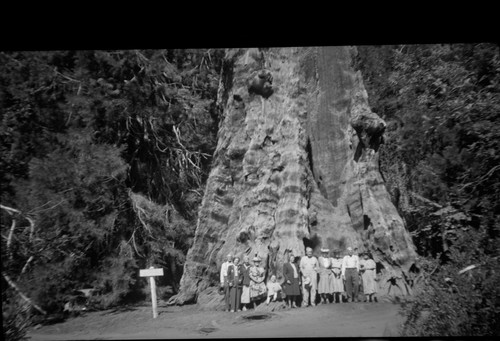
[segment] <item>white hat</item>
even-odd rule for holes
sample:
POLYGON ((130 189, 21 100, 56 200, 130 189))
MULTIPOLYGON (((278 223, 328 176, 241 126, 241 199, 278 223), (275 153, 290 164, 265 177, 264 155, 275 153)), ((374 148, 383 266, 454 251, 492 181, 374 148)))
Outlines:
POLYGON ((321 252, 326 253, 324 252, 328 253, 330 250, 327 248, 323 248, 322 247, 321 252))
POLYGON ((347 247, 348 252, 349 251, 352 251, 353 250, 352 247, 347 247))

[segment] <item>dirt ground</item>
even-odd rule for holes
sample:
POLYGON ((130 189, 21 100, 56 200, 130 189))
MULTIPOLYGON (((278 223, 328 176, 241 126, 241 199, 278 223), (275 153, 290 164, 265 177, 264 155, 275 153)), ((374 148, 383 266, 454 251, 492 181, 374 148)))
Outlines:
POLYGON ((234 313, 219 311, 200 310, 196 305, 186 306, 167 306, 160 302, 158 309, 159 316, 153 320, 151 305, 145 304, 98 312, 89 312, 57 324, 32 328, 27 335, 32 340, 53 340, 110 339, 164 339, 201 338, 252 338, 285 337, 375 337, 398 336, 398 328, 403 318, 398 314, 399 305, 387 302, 371 303, 335 303, 304 308, 286 309, 269 312, 265 308, 234 313))

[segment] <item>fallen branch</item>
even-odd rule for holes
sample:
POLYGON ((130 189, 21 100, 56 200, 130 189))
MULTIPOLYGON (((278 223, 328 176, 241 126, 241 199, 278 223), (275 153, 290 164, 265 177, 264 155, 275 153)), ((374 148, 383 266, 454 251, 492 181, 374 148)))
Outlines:
POLYGON ((59 75, 68 80, 72 82, 80 83, 81 85, 81 81, 74 79, 57 71, 57 68, 54 69, 55 74, 59 75))
MULTIPOLYGON (((41 209, 37 211, 32 210, 28 213, 38 213, 46 211, 54 208, 63 203, 67 199, 63 199, 56 204, 50 207, 42 209, 41 208, 47 204, 51 202, 52 201, 50 201, 43 205, 39 207, 41 209)), ((29 219, 28 217, 27 219, 29 219)))
POLYGON ((420 195, 413 192, 409 192, 410 195, 416 199, 428 204, 434 207, 439 208, 443 208, 443 206, 435 202, 421 196, 420 195))
POLYGON ((141 213, 147 216, 147 215, 144 209, 140 207, 138 203, 133 197, 134 194, 130 189, 128 194, 130 199, 132 203, 132 207, 135 213, 141 224, 151 236, 152 232, 150 228, 147 224, 142 218, 141 213))
POLYGON ((151 230, 147 223, 142 219, 141 214, 142 213, 146 214, 145 213, 144 209, 139 207, 136 203, 135 205, 136 205, 137 212, 137 216, 143 226, 149 233, 150 234, 152 234, 151 230))
POLYGON ((7 240, 7 251, 10 252, 10 246, 12 241, 13 233, 14 235, 14 230, 16 226, 16 220, 14 219, 13 218, 12 223, 7 240))
POLYGON ((20 275, 18 277, 18 281, 20 277, 20 276, 26 272, 27 268, 31 262, 34 258, 34 256, 30 256, 29 258, 22 269, 20 275))
MULTIPOLYGON (((32 241, 34 232, 35 225, 34 220, 25 214, 24 214, 19 210, 6 206, 0 204, 0 208, 6 210, 11 216, 13 212, 14 213, 20 214, 22 216, 27 220, 29 221, 30 225, 30 242, 32 241)), ((13 223, 12 224, 7 242, 7 248, 9 249, 11 242, 11 241, 15 227, 15 219, 13 219, 13 223)))
MULTIPOLYGON (((144 257, 144 255, 143 255, 139 252, 135 242, 135 235, 136 229, 134 229, 134 231, 131 237, 132 243, 135 250, 138 256, 139 255, 140 257, 144 257)), ((127 242, 130 243, 130 240, 127 242)))
POLYGON ((40 307, 36 304, 22 292, 19 288, 10 278, 10 277, 2 272, 2 275, 9 285, 20 295, 22 299, 28 303, 44 315, 48 314, 40 307))
MULTIPOLYGON (((486 262, 483 262, 479 264, 473 264, 466 267, 458 272, 458 274, 461 274, 476 268, 480 267, 482 265, 486 265, 486 262)), ((494 260, 498 259, 499 256, 495 256, 490 259, 494 260)))
POLYGON ((439 264, 438 263, 430 273, 429 276, 430 274, 430 276, 434 274, 435 271, 439 268, 439 264))
POLYGON ((470 265, 463 269, 458 272, 458 274, 461 274, 471 270, 480 266, 480 263, 479 265, 477 264, 472 264, 474 265, 470 265))
POLYGON ((17 213, 19 214, 22 212, 18 210, 7 206, 5 206, 1 204, 0 203, 0 208, 5 209, 9 214, 13 214, 11 212, 17 213))
POLYGON ((173 127, 173 131, 175 135, 180 146, 186 151, 187 151, 186 147, 183 145, 180 139, 180 133, 178 128, 174 125, 173 127))
POLYGON ((489 178, 495 172, 500 169, 500 165, 497 165, 489 170, 486 174, 482 175, 478 180, 465 184, 460 187, 460 190, 463 190, 468 187, 474 185, 474 190, 480 184, 489 178))
POLYGON ((29 241, 32 242, 33 238, 35 225, 33 219, 32 219, 28 217, 25 218, 29 221, 30 225, 30 234, 29 241))

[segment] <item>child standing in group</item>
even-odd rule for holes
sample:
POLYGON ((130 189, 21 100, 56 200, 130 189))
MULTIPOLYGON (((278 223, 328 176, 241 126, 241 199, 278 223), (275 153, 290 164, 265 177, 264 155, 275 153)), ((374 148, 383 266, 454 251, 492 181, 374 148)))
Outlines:
POLYGON ((266 304, 270 304, 271 298, 273 302, 277 300, 280 293, 282 289, 281 285, 276 281, 276 276, 272 275, 269 282, 267 284, 267 299, 266 304))

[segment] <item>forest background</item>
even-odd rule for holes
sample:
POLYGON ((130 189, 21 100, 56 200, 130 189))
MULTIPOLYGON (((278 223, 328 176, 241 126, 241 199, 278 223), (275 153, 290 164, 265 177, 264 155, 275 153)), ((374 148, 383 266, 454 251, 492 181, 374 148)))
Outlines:
MULTIPOLYGON (((0 52, 0 155, 2 294, 3 332, 7 339, 21 339, 29 325, 59 314, 79 288, 96 288, 100 294, 92 297, 92 309, 104 309, 146 299, 148 287, 138 276, 140 269, 153 265, 164 268, 168 275, 159 278, 159 296, 165 299, 176 292, 182 273, 184 259, 193 238, 197 217, 223 112, 219 86, 225 65, 223 49, 168 49, 164 50, 22 51, 0 52)), ((388 123, 380 158, 380 168, 393 202, 407 225, 419 253, 418 298, 404 303, 406 319, 402 335, 499 335, 500 291, 499 287, 500 183, 500 56, 498 44, 456 44, 359 46, 354 66, 361 70, 372 109, 388 123)))

